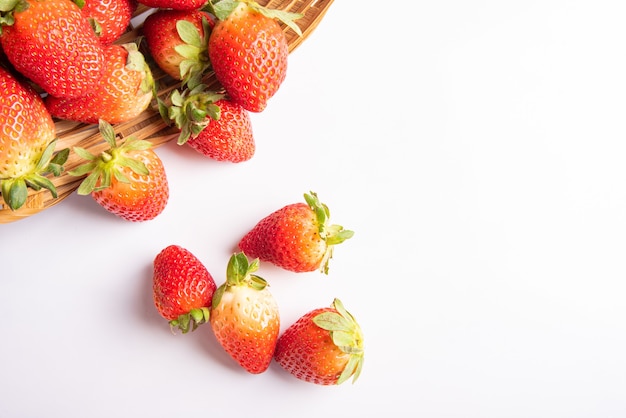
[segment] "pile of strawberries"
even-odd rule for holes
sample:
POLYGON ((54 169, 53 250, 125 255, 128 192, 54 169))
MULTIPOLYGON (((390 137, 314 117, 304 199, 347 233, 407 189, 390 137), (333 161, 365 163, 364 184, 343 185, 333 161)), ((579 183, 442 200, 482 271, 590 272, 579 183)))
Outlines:
POLYGON ((304 195, 306 201, 286 205, 263 218, 239 240, 238 246, 241 251, 232 255, 226 269, 226 280, 218 288, 210 272, 195 255, 181 246, 171 245, 163 249, 154 259, 153 284, 153 297, 156 308, 163 318, 167 319, 171 327, 186 333, 204 323, 209 323, 218 341, 229 355, 248 372, 255 374, 265 372, 273 359, 288 372, 302 380, 323 385, 337 385, 351 378, 356 381, 362 369, 364 355, 362 331, 356 320, 343 306, 339 299, 335 299, 331 306, 315 309, 303 315, 280 335, 280 317, 279 306, 269 290, 267 281, 256 274, 261 262, 266 262, 295 273, 318 271, 328 274, 328 264, 335 246, 352 237, 354 232, 330 223, 329 208, 312 192, 304 195))
MULTIPOLYGON (((149 221, 163 212, 170 195, 165 167, 149 142, 132 137, 118 143, 114 125, 132 120, 154 104, 165 122, 178 130, 177 144, 187 145, 210 159, 239 163, 249 160, 256 151, 249 112, 262 112, 285 79, 289 47, 279 21, 301 35, 301 30, 295 22, 302 15, 264 7, 251 0, 4 0, 0 2, 0 200, 13 211, 25 205, 29 189, 47 189, 56 199, 57 191, 49 176, 60 176, 72 151, 84 161, 66 174, 82 178, 77 194, 90 196, 110 213, 131 222, 149 221), (108 149, 96 155, 80 147, 56 150, 55 119, 97 125, 108 149), (131 43, 119 43, 140 3, 150 9, 141 28, 141 36, 131 43), (156 68, 175 81, 177 87, 161 99, 153 74, 156 68), (215 77, 218 87, 210 87, 204 82, 209 74, 215 77)), ((306 314, 279 337, 279 309, 267 287, 267 282, 256 274, 260 262, 269 262, 292 272, 327 271, 333 247, 351 237, 353 232, 329 223, 329 210, 313 192, 305 194, 305 202, 288 205, 260 221, 238 244, 241 252, 233 255, 228 265, 226 282, 219 287, 197 257, 177 245, 165 248, 154 260, 154 302, 160 314, 185 333, 208 321, 224 349, 251 374, 267 370, 272 359, 300 379, 320 384, 337 384, 360 374, 363 358, 362 330, 337 298, 332 305, 306 314)))

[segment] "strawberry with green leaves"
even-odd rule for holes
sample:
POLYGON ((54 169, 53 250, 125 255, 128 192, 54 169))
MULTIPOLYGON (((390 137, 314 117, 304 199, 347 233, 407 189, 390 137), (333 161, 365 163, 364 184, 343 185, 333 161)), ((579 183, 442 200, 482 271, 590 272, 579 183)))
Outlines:
POLYGON ((56 187, 44 174, 49 173, 60 175, 69 153, 67 149, 55 154, 56 138, 55 125, 42 100, 38 93, 24 81, 15 77, 12 73, 0 66, 0 134, 0 193, 6 205, 13 210, 21 208, 26 202, 29 188, 35 190, 46 189, 50 191, 53 197, 57 197, 56 187))
POLYGON ((242 252, 231 255, 228 265, 226 282, 217 288, 213 298, 210 314, 210 323, 217 340, 228 354, 242 367, 251 374, 258 374, 264 372, 271 363, 280 328, 280 322, 278 306, 273 296, 269 291, 267 281, 253 273, 258 270, 259 264, 258 258, 250 263, 247 257, 242 252))
POLYGON ((355 319, 344 307, 339 299, 335 299, 330 307, 315 309, 303 315, 283 332, 278 339, 274 355, 275 361, 284 369, 299 379, 304 381, 321 385, 339 385, 351 378, 353 383, 358 379, 362 370, 364 358, 363 334, 359 325, 355 319))
POLYGON ((213 278, 205 266, 195 255, 185 248, 177 245, 169 245, 156 256, 153 262, 153 300, 159 314, 168 321, 172 329, 179 329, 184 333, 195 330, 199 325, 208 322, 212 298, 216 289, 216 285, 213 278))
POLYGON ((136 0, 75 0, 81 7, 82 14, 88 19, 100 41, 104 45, 109 45, 118 40, 127 30, 138 4, 136 0))
POLYGON ((46 106, 53 117, 86 123, 94 124, 103 119, 112 124, 130 121, 149 107, 154 95, 154 83, 151 71, 142 54, 134 43, 120 45, 114 44, 103 47, 106 60, 104 72, 97 86, 88 94, 75 98, 61 98, 53 96, 47 96, 45 100, 46 106))
POLYGON ((86 176, 76 192, 80 195, 91 195, 96 202, 109 212, 127 221, 138 222, 151 220, 163 212, 169 199, 169 187, 164 166, 161 160, 152 148, 152 143, 132 137, 127 138, 120 146, 116 142, 116 137, 113 127, 102 119, 99 123, 99 129, 109 148, 97 156, 82 148, 75 147, 74 152, 88 161, 68 173, 78 177, 86 176))
POLYGON ((105 58, 99 41, 88 21, 82 14, 80 9, 72 0, 5 0, 0 3, 0 43, 7 57, 16 70, 38 85, 51 95, 59 97, 75 97, 85 95, 96 86, 102 74, 105 58))
POLYGON ((247 233, 243 237, 238 244, 240 249, 250 257, 258 257, 261 261, 269 262, 286 270, 297 272, 307 272, 319 270, 323 273, 327 274, 335 245, 342 243, 353 236, 353 231, 344 229, 343 226, 331 224, 329 208, 325 204, 321 203, 314 191, 304 195, 306 203, 302 202, 286 205, 262 219, 247 233))
POLYGON ((186 144, 203 155, 217 161, 226 161, 236 163, 247 161, 255 154, 255 145, 250 115, 243 107, 231 101, 223 95, 206 89, 205 85, 190 86, 182 91, 174 90, 170 96, 171 104, 167 109, 166 121, 173 122, 181 130, 177 141, 179 145, 186 144))
POLYGON ((286 76, 288 56, 288 42, 278 22, 282 21, 299 34, 302 33, 294 21, 302 15, 262 7, 255 2, 251 1, 222 0, 211 5, 217 20, 209 38, 208 48, 211 64, 216 77, 232 101, 252 112, 261 112, 266 108, 268 100, 275 95, 286 76))
POLYGON ((191 78, 196 77, 198 81, 210 66, 207 47, 209 36, 213 22, 209 14, 199 10, 186 10, 160 9, 146 17, 142 28, 147 47, 156 64, 167 74, 177 80, 184 80, 186 84, 191 78))

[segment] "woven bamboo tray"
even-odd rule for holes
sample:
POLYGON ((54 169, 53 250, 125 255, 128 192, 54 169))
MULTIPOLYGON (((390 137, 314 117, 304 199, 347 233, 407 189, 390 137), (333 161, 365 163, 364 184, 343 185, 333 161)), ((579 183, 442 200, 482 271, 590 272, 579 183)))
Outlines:
MULTIPOLYGON (((82 179, 65 174, 83 162, 72 151, 65 166, 65 173, 58 177, 49 178, 57 188, 58 197, 54 198, 48 190, 37 191, 29 190, 29 195, 25 205, 15 211, 10 210, 0 198, 0 223, 9 223, 29 217, 57 204, 72 194, 78 187, 82 179)), ((259 4, 272 8, 303 14, 303 17, 296 21, 302 32, 302 36, 298 36, 294 31, 282 24, 289 46, 289 52, 294 51, 316 28, 334 0, 256 0, 259 4)), ((157 147, 177 137, 178 133, 176 129, 167 126, 160 115, 154 99, 152 106, 132 121, 118 124, 114 126, 119 140, 131 135, 151 142, 157 147)), ((95 154, 103 151, 108 147, 99 134, 97 125, 88 125, 62 120, 54 120, 58 139, 57 150, 77 146, 85 148, 95 154)), ((158 85, 158 97, 165 99, 172 90, 179 87, 180 83, 165 74, 155 66, 151 66, 154 78, 158 85)), ((142 17, 151 10, 140 4, 130 29, 117 43, 131 42, 141 34, 142 17)), ((213 76, 209 73, 204 81, 209 87, 218 83, 213 76)))

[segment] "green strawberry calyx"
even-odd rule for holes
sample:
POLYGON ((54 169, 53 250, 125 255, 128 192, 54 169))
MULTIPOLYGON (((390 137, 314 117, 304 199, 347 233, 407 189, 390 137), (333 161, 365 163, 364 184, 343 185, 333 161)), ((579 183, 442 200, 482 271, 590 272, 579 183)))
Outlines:
POLYGON ((161 111, 161 116, 169 123, 173 122, 180 131, 177 141, 178 145, 183 145, 191 138, 196 136, 204 130, 211 120, 219 120, 221 112, 220 106, 214 104, 225 96, 224 94, 208 90, 206 85, 199 83, 198 84, 192 83, 182 90, 175 90, 171 92, 170 99, 171 105, 161 111))
POLYGON ((181 85, 184 86, 194 80, 196 84, 210 67, 210 62, 208 54, 208 41, 211 31, 211 27, 207 19, 204 16, 202 19, 203 37, 194 24, 184 19, 178 20, 176 24, 177 33, 184 43, 176 46, 175 51, 184 58, 179 64, 182 83, 181 85))
POLYGON ((296 20, 304 16, 300 13, 287 12, 283 10, 273 9, 262 6, 256 2, 251 0, 218 0, 216 1, 208 1, 204 9, 215 16, 218 20, 226 20, 236 8, 241 6, 242 2, 251 9, 269 18, 278 20, 293 30, 297 35, 302 36, 302 32, 300 28, 296 23, 296 20))
POLYGON ((312 192, 304 193, 304 199, 311 209, 315 214, 319 230, 320 237, 326 242, 327 248, 320 265, 321 273, 328 274, 329 262, 332 257, 334 246, 342 243, 354 235, 353 231, 344 229, 341 225, 330 224, 330 212, 328 206, 320 201, 316 193, 312 192))
POLYGON ((228 262, 226 274, 226 282, 217 288, 213 296, 212 303, 212 307, 215 308, 220 304, 222 296, 228 287, 247 286, 259 291, 265 289, 268 285, 267 281, 254 273, 259 269, 259 258, 255 259, 250 262, 244 253, 240 252, 232 255, 228 262))
POLYGON ((360 327, 355 319, 345 308, 340 300, 335 298, 331 306, 336 311, 326 311, 319 314, 313 318, 313 322, 319 327, 329 332, 334 344, 343 352, 350 356, 347 364, 336 382, 337 386, 352 377, 352 383, 356 382, 362 370, 364 359, 364 348, 363 335, 360 327))
POLYGON ((131 42, 120 45, 127 51, 128 55, 126 61, 126 68, 130 70, 139 72, 144 76, 139 87, 142 94, 146 94, 152 91, 154 97, 155 91, 155 84, 151 70, 143 54, 139 49, 137 43, 131 42))
POLYGON ((170 326, 172 330, 178 329, 184 334, 196 330, 198 326, 209 321, 210 315, 210 310, 206 307, 201 308, 193 308, 190 312, 180 315, 179 317, 169 321, 170 326))
POLYGON ((18 13, 24 11, 29 7, 29 3, 24 0, 0 0, 0 35, 2 35, 2 28, 5 26, 12 26, 14 23, 14 13, 18 13))
POLYGON ((113 128, 107 121, 99 120, 99 129, 102 136, 110 148, 99 155, 95 155, 82 147, 73 147, 74 152, 87 161, 67 174, 79 177, 86 176, 76 191, 80 195, 86 195, 109 188, 113 177, 121 183, 130 183, 129 179, 122 173, 122 167, 128 167, 138 175, 148 175, 149 171, 144 163, 128 156, 129 151, 146 150, 153 146, 151 142, 144 140, 140 140, 132 136, 127 139, 120 146, 116 142, 116 136, 113 128))
POLYGON ((30 173, 14 178, 0 178, 0 192, 4 201, 11 210, 17 210, 25 204, 28 197, 28 188, 38 191, 44 189, 49 190, 54 199, 58 197, 55 185, 45 175, 48 173, 58 176, 63 172, 65 163, 69 155, 69 149, 64 149, 56 153, 54 151, 58 140, 55 138, 46 147, 42 153, 35 167, 30 173))

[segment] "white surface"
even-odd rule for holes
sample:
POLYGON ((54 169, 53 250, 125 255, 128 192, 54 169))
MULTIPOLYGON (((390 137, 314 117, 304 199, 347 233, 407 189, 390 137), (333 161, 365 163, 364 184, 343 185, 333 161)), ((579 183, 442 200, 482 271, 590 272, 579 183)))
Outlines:
POLYGON ((171 198, 165 213, 150 223, 130 224, 109 215, 88 199, 76 196, 34 217, 0 227, 0 335, 0 417, 73 417, 292 416, 386 417, 392 408, 401 416, 479 418, 626 417, 626 265, 626 172, 624 138, 626 134, 626 8, 621 1, 450 1, 393 3, 336 1, 315 33, 291 56, 289 77, 264 113, 253 117, 258 152, 250 162, 238 165, 216 163, 172 144, 159 148, 171 181, 171 198), (297 201, 312 189, 330 206, 332 219, 356 232, 353 239, 337 247, 328 278, 316 273, 295 275, 264 265, 261 269, 281 307, 283 329, 303 313, 339 297, 360 322, 366 337, 366 364, 359 382, 323 388, 296 380, 273 364, 264 375, 246 374, 223 353, 206 326, 193 334, 174 336, 152 306, 150 285, 152 257, 169 243, 181 244, 196 254, 221 284, 228 258, 240 236, 261 217, 283 205, 297 201))

